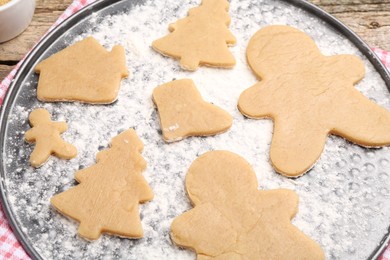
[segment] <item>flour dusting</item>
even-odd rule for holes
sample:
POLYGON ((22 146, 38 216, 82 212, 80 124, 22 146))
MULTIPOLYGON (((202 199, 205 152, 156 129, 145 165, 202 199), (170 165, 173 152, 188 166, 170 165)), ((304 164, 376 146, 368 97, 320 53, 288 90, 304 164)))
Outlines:
MULTIPOLYGON (((162 56, 151 49, 151 42, 168 34, 168 24, 186 16, 189 9, 199 5, 200 1, 150 0, 141 5, 131 6, 130 1, 125 0, 113 5, 124 10, 114 14, 115 7, 95 13, 68 32, 47 49, 46 56, 88 36, 93 36, 108 49, 119 43, 126 49, 127 65, 132 75, 122 82, 118 100, 110 105, 91 105, 76 103, 41 103, 36 100, 37 76, 31 71, 27 76, 14 106, 9 115, 4 157, 6 174, 5 179, 7 197, 17 221, 31 244, 44 259, 195 259, 195 254, 188 250, 180 249, 171 242, 169 229, 173 219, 191 207, 184 185, 185 175, 191 163, 200 155, 210 150, 225 149, 243 156, 254 167, 259 183, 259 189, 289 188, 297 192, 300 198, 299 212, 292 222, 301 230, 321 245, 325 251, 327 259, 365 259, 371 254, 387 231, 390 217, 390 148, 365 149, 334 136, 328 138, 325 150, 318 162, 306 175, 296 179, 289 179, 276 174, 269 161, 269 152, 273 123, 269 120, 254 120, 243 117, 236 108, 240 93, 258 81, 248 66, 245 55, 246 47, 251 36, 258 30, 266 25, 279 24, 290 25, 306 32, 313 37, 324 55, 353 54, 362 58, 365 63, 367 72, 364 80, 357 85, 358 90, 390 111, 390 94, 383 81, 373 67, 351 42, 310 14, 282 1, 251 0, 231 1, 230 11, 232 19, 230 29, 237 39, 237 45, 229 48, 238 61, 234 69, 221 69, 201 67, 195 72, 183 71, 176 60, 162 56), (73 177, 76 171, 94 165, 97 151, 107 148, 112 137, 132 126, 145 145, 143 156, 149 165, 144 175, 155 194, 155 199, 139 207, 145 236, 137 241, 104 235, 98 241, 88 242, 77 236, 77 223, 62 216, 51 207, 49 201, 53 195, 76 185, 73 177), (211 137, 191 137, 175 143, 165 143, 162 138, 158 116, 151 97, 154 87, 173 80, 191 77, 204 99, 228 111, 234 119, 232 128, 225 133, 211 137), (66 120, 70 128, 62 137, 77 147, 79 153, 76 159, 65 161, 53 157, 38 170, 28 166, 28 159, 33 147, 23 141, 24 132, 29 129, 27 116, 35 107, 45 107, 53 116, 53 121, 66 120)), ((171 126, 172 130, 180 126, 171 126)))

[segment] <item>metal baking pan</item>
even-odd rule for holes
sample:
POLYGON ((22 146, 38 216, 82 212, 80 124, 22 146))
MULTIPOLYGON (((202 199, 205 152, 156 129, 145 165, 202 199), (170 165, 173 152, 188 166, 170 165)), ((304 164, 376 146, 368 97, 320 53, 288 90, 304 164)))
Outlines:
MULTIPOLYGON (((66 47, 75 35, 83 34, 87 29, 94 25, 89 18, 97 14, 101 17, 118 14, 126 10, 130 10, 137 5, 145 4, 145 1, 129 0, 99 0, 70 17, 43 38, 40 42, 31 52, 24 61, 10 87, 5 99, 1 110, 0 147, 2 156, 0 158, 0 185, 2 204, 6 215, 14 232, 24 248, 33 259, 41 259, 45 258, 31 241, 31 235, 27 235, 26 228, 39 224, 34 220, 29 219, 27 215, 17 215, 13 209, 14 199, 10 197, 11 190, 8 184, 10 173, 15 174, 12 180, 16 183, 23 180, 22 174, 18 169, 29 166, 25 155, 22 156, 22 166, 17 165, 20 161, 11 162, 7 161, 6 154, 12 152, 18 153, 18 147, 13 144, 10 140, 13 138, 23 139, 22 129, 26 127, 27 121, 25 117, 17 119, 24 122, 22 126, 14 123, 10 123, 11 110, 16 106, 21 105, 26 108, 33 107, 38 102, 35 98, 35 91, 38 77, 33 72, 33 68, 37 62, 66 47), (16 133, 12 138, 9 133, 16 133)), ((299 9, 303 10, 318 18, 338 33, 353 43, 369 61, 383 80, 390 92, 390 74, 382 64, 378 58, 366 44, 353 32, 335 18, 314 5, 302 0, 282 0, 287 5, 293 5, 299 9)), ((390 239, 390 228, 388 232, 378 244, 370 255, 368 259, 376 259, 386 247, 390 239)), ((61 255, 51 255, 55 258, 73 258, 77 256, 61 252, 61 255)), ((113 258, 120 258, 119 255, 114 254, 113 258)), ((85 245, 82 250, 88 251, 85 245)), ((138 242, 130 242, 133 246, 138 242)), ((46 221, 49 219, 45 219, 41 221, 46 221)))

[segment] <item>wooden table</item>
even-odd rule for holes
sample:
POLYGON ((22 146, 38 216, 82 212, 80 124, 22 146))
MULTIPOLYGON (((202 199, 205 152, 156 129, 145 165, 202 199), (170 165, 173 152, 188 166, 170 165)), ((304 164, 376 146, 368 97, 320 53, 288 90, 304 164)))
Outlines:
MULTIPOLYGON (((342 21, 364 39, 370 46, 377 47, 390 51, 390 0, 308 0, 316 4, 342 21)), ((0 44, 0 81, 11 71, 14 66, 40 38, 55 21, 58 17, 70 4, 73 0, 37 0, 36 10, 32 22, 25 32, 16 38, 6 43, 0 44)))

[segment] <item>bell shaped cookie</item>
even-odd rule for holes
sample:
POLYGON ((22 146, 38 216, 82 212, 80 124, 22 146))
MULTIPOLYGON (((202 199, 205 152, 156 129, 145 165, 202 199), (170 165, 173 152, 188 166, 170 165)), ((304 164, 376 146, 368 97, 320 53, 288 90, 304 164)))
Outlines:
POLYGON ((118 45, 113 47, 111 52, 106 51, 104 47, 96 40, 92 36, 85 39, 70 46, 51 56, 38 64, 35 68, 35 72, 40 74, 37 91, 37 98, 41 101, 47 101, 51 102, 60 101, 77 101, 86 103, 105 104, 111 103, 115 101, 119 91, 121 80, 128 75, 125 58, 125 51, 123 47, 118 45))
POLYGON ((266 118, 272 118, 274 122, 274 130, 270 153, 270 159, 276 170, 283 175, 291 177, 302 175, 312 167, 319 158, 323 150, 328 135, 333 134, 343 137, 352 142, 367 147, 374 147, 390 145, 390 112, 370 100, 359 92, 354 85, 364 77, 365 73, 364 65, 358 57, 351 55, 324 56, 310 37, 300 30, 287 26, 268 26, 258 31, 251 39, 247 48, 247 57, 249 65, 261 81, 243 92, 239 98, 238 107, 241 112, 248 117, 257 119, 266 118))
POLYGON ((175 218, 171 226, 171 238, 177 245, 191 249, 195 251, 198 259, 309 259, 313 260, 324 259, 324 253, 319 245, 290 223, 298 210, 298 197, 296 193, 290 190, 284 189, 261 191, 257 189, 258 185, 254 171, 245 159, 231 152, 225 151, 211 151, 202 155, 193 162, 188 171, 185 183, 188 195, 194 208, 175 218))
POLYGON ((97 155, 97 163, 76 173, 75 178, 80 184, 68 190, 54 196, 51 200, 52 205, 61 213, 81 223, 78 230, 79 235, 89 240, 94 240, 99 238, 102 233, 108 233, 129 238, 139 238, 143 236, 143 231, 138 210, 139 204, 152 200, 154 194, 142 174, 146 167, 146 163, 141 154, 143 148, 143 144, 133 129, 128 129, 112 139, 112 144, 110 148, 99 152, 97 155))
POLYGON ((32 111, 29 116, 29 121, 32 128, 25 132, 25 140, 28 142, 35 143, 35 147, 30 156, 30 164, 34 167, 39 167, 47 161, 52 154, 62 159, 70 159, 77 156, 77 148, 61 139, 61 134, 66 131, 68 127, 65 122, 55 122, 51 121, 51 116, 49 112, 41 107, 32 111))
POLYGON ((203 0, 200 6, 189 10, 188 17, 179 20, 169 26, 170 34, 153 42, 152 46, 156 51, 168 56, 175 58, 180 59, 180 64, 183 69, 192 71, 197 69, 199 65, 228 68, 235 65, 235 60, 233 56, 229 51, 228 46, 236 43, 236 39, 232 33, 227 29, 231 19, 227 12, 229 8, 229 3, 225 0, 203 0))
POLYGON ((188 79, 180 79, 164 84, 155 88, 153 92, 153 100, 157 107, 159 115, 163 137, 166 142, 172 142, 181 140, 186 137, 191 136, 206 136, 213 135, 227 131, 232 125, 232 116, 222 109, 214 105, 204 101, 192 80, 188 79))

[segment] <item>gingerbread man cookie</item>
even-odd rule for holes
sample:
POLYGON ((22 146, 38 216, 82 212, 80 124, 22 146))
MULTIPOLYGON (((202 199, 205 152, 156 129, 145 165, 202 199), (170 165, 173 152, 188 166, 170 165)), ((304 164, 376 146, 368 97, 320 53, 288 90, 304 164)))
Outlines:
POLYGON ((236 43, 236 39, 233 34, 229 31, 227 27, 230 23, 230 18, 227 12, 229 8, 229 3, 225 0, 203 0, 201 6, 189 10, 189 16, 174 23, 169 26, 170 34, 153 42, 152 47, 157 51, 165 55, 180 59, 180 66, 184 69, 193 71, 197 69, 199 65, 203 65, 228 68, 235 65, 235 60, 233 56, 229 51, 228 46, 236 43))
POLYGON ((113 47, 111 52, 106 51, 94 37, 89 37, 70 46, 51 56, 38 64, 35 68, 35 72, 40 74, 37 91, 37 98, 41 101, 77 101, 87 103, 105 104, 114 102, 118 95, 121 79, 128 76, 125 58, 125 51, 123 47, 118 45, 113 47))
POLYGON ((189 136, 204 136, 213 135, 227 131, 232 125, 232 116, 222 109, 214 105, 204 101, 192 80, 188 79, 180 79, 164 84, 155 88, 153 92, 153 100, 157 107, 160 119, 163 137, 166 142, 172 142, 177 141, 189 136))
POLYGON ((263 191, 259 191, 256 176, 250 165, 241 157, 231 152, 225 151, 212 151, 204 154, 193 162, 186 177, 186 189, 194 207, 174 220, 171 227, 171 237, 176 244, 194 250, 197 254, 197 259, 324 259, 324 252, 317 243, 309 238, 290 222, 298 210, 298 197, 296 193, 290 190, 283 189, 263 191))
POLYGON ((250 40, 247 50, 247 57, 249 65, 261 81, 243 92, 240 97, 238 107, 241 112, 248 117, 257 119, 264 118, 272 118, 274 122, 274 130, 270 153, 270 159, 277 172, 290 177, 301 175, 310 169, 319 158, 323 150, 328 135, 333 133, 357 144, 368 147, 376 147, 390 144, 390 113, 361 94, 353 85, 358 82, 364 77, 365 71, 364 65, 360 59, 355 56, 349 55, 323 56, 312 39, 300 30, 287 26, 269 26, 258 31, 250 40))
POLYGON ((66 142, 59 135, 67 130, 67 124, 64 122, 55 122, 51 121, 51 115, 47 110, 40 108, 32 111, 29 116, 30 125, 33 127, 25 133, 25 140, 36 144, 34 149, 30 157, 30 164, 34 167, 38 167, 45 163, 51 154, 63 159, 70 159, 77 156, 77 149, 72 145, 66 142))
POLYGON ((115 234, 122 237, 135 238, 140 238, 144 235, 138 210, 138 204, 152 200, 153 196, 153 192, 146 181, 141 174, 146 167, 146 163, 140 153, 143 149, 143 144, 132 128, 120 134, 112 139, 112 144, 109 149, 101 151, 97 154, 97 164, 79 171, 75 174, 75 178, 80 184, 66 191, 56 195, 51 200, 52 205, 61 213, 74 219, 80 223, 78 231, 79 235, 87 239, 92 240, 98 239, 102 233, 106 233, 115 234))

